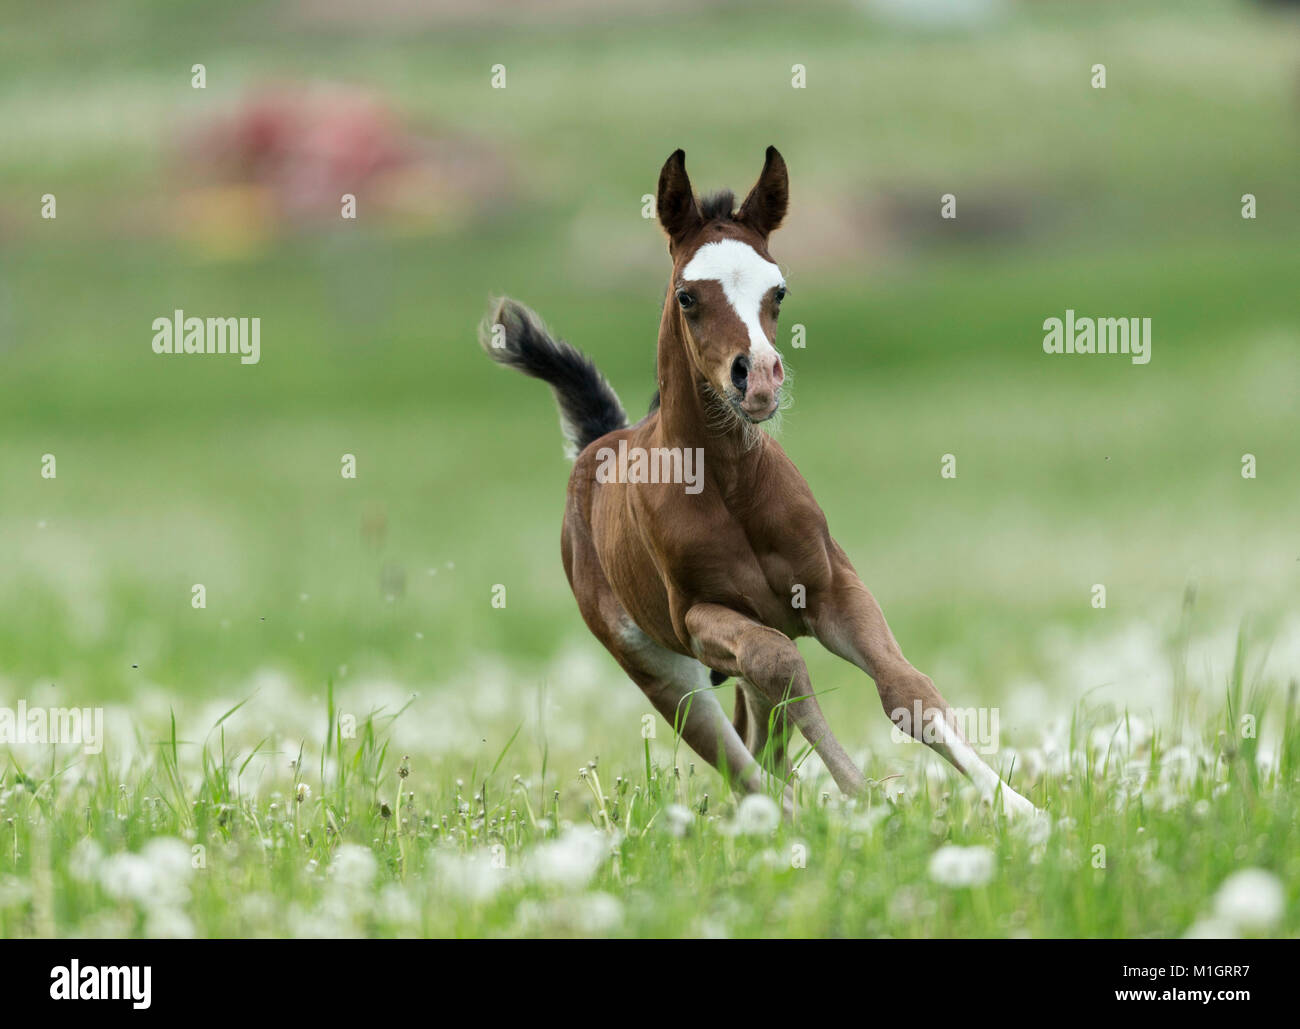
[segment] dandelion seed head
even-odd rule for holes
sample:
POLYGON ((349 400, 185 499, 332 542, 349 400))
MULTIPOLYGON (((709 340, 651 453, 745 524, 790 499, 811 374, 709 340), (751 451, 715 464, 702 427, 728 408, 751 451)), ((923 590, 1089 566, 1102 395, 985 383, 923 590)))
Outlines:
POLYGON ((1248 868, 1233 873, 1221 885, 1214 898, 1214 914, 1219 920, 1247 933, 1267 933, 1281 922, 1285 907, 1285 893, 1282 883, 1273 873, 1257 868, 1248 868))
POLYGON ((939 848, 931 857, 929 864, 930 878, 941 885, 954 889, 984 886, 992 880, 996 865, 995 856, 989 848, 978 845, 966 847, 948 844, 939 848))
POLYGON ((739 805, 731 824, 731 832, 742 835, 763 835, 773 832, 780 823, 780 809, 776 802, 765 794, 756 793, 745 796, 739 805))
POLYGON ((671 804, 664 811, 665 827, 673 836, 682 837, 688 833, 695 817, 689 809, 680 804, 671 804))
POLYGON ((332 881, 345 889, 368 889, 372 884, 378 869, 378 863, 371 849, 355 844, 345 843, 340 846, 331 859, 330 874, 332 881))
POLYGON ((573 889, 581 889, 589 883, 609 853, 610 843, 607 837, 591 827, 575 828, 564 830, 558 839, 539 844, 528 857, 528 869, 532 878, 539 883, 573 889))

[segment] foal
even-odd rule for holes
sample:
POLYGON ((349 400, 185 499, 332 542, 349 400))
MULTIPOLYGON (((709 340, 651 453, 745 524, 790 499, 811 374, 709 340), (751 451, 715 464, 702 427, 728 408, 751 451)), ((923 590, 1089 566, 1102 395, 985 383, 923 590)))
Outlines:
POLYGON ((674 266, 657 337, 658 400, 646 417, 630 427, 617 396, 587 357, 549 334, 534 312, 506 298, 497 302, 480 335, 489 356, 552 385, 564 430, 576 460, 569 483, 561 543, 566 573, 587 626, 694 751, 748 791, 762 790, 764 769, 781 775, 789 720, 804 734, 844 794, 861 794, 867 781, 830 731, 793 638, 809 635, 874 678, 885 711, 897 726, 939 752, 1010 816, 1036 811, 975 753, 932 681, 906 661, 875 600, 833 538, 806 482, 779 445, 757 427, 778 411, 785 371, 773 341, 786 283, 767 249, 768 236, 781 224, 788 206, 788 170, 778 150, 769 146, 761 176, 737 212, 730 191, 696 201, 680 148, 669 157, 659 176, 657 209, 674 266), (701 454, 702 474, 689 490, 660 476, 609 475, 610 455, 624 449, 669 469, 673 455, 701 454), (737 677, 734 723, 728 721, 710 685, 737 677))

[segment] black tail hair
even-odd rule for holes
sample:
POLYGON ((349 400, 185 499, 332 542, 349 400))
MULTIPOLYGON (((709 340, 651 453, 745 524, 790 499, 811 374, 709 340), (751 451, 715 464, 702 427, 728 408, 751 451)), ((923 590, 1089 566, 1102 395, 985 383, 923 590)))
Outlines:
POLYGON ((560 412, 562 430, 568 443, 569 456, 575 456, 596 439, 629 423, 616 393, 588 357, 569 344, 552 336, 535 312, 516 301, 503 297, 495 300, 479 330, 479 342, 493 360, 548 383, 554 392, 560 412))

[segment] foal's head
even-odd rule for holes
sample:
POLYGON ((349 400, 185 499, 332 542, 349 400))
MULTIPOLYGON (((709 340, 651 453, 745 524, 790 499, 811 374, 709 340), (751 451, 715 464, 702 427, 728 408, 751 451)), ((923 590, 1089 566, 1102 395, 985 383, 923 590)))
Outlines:
POLYGON ((786 163, 774 147, 768 147, 761 176, 738 210, 733 212, 734 196, 728 191, 697 201, 686 173, 683 150, 674 151, 660 173, 657 206, 659 220, 669 237, 673 271, 667 301, 697 376, 746 423, 761 423, 778 410, 785 370, 774 344, 779 307, 786 291, 784 278, 767 251, 767 238, 783 220, 789 199, 786 163))

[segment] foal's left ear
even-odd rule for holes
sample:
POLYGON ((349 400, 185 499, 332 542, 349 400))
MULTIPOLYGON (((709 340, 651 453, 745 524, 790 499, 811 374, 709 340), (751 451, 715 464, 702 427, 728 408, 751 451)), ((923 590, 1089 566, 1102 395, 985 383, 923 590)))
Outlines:
POLYGON ((766 151, 765 164, 757 182, 743 203, 736 217, 738 221, 752 228, 765 238, 779 227, 785 216, 788 205, 788 173, 785 161, 775 147, 769 146, 766 151))

